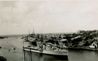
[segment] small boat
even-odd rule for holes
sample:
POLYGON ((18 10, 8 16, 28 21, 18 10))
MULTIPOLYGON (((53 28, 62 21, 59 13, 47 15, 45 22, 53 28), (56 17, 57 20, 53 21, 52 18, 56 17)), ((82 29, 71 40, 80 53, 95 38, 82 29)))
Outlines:
POLYGON ((4 36, 0 36, 0 39, 4 39, 9 37, 4 36))

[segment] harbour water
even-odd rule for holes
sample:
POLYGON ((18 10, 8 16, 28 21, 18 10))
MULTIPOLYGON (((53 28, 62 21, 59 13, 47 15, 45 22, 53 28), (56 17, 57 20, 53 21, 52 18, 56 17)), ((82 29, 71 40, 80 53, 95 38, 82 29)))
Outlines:
POLYGON ((69 61, 98 61, 98 52, 96 51, 92 51, 80 50, 69 50, 69 54, 68 52, 69 56, 68 59, 69 57, 69 61))

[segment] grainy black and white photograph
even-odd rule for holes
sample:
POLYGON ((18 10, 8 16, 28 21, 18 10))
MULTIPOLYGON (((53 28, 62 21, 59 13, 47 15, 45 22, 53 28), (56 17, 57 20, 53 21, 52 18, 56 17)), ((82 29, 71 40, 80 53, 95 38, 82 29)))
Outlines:
POLYGON ((98 23, 97 25, 98 19, 98 0, 0 0, 0 61, 98 61, 98 23))

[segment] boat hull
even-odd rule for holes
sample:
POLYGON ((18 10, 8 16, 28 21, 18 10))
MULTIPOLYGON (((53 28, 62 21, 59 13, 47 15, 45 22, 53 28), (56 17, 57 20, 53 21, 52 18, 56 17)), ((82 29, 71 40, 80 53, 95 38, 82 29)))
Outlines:
POLYGON ((63 51, 54 51, 50 50, 52 51, 46 50, 41 50, 30 48, 26 47, 25 46, 23 50, 25 51, 32 52, 33 52, 41 54, 51 55, 58 56, 68 56, 68 52, 67 49, 63 51))

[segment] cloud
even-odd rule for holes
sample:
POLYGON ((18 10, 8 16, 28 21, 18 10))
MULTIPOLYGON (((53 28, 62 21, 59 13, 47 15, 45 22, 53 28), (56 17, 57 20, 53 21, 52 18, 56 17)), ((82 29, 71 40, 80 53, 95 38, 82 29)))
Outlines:
POLYGON ((84 29, 85 30, 98 29, 97 20, 98 20, 97 16, 98 18, 98 1, 96 0, 28 0, 30 1, 22 0, 14 0, 12 1, 0 1, 0 25, 1 31, 0 29, 0 34, 11 34, 28 33, 33 32, 34 29, 35 31, 35 32, 39 33, 43 33, 60 32, 72 32, 77 31, 82 29, 82 30, 84 29))

